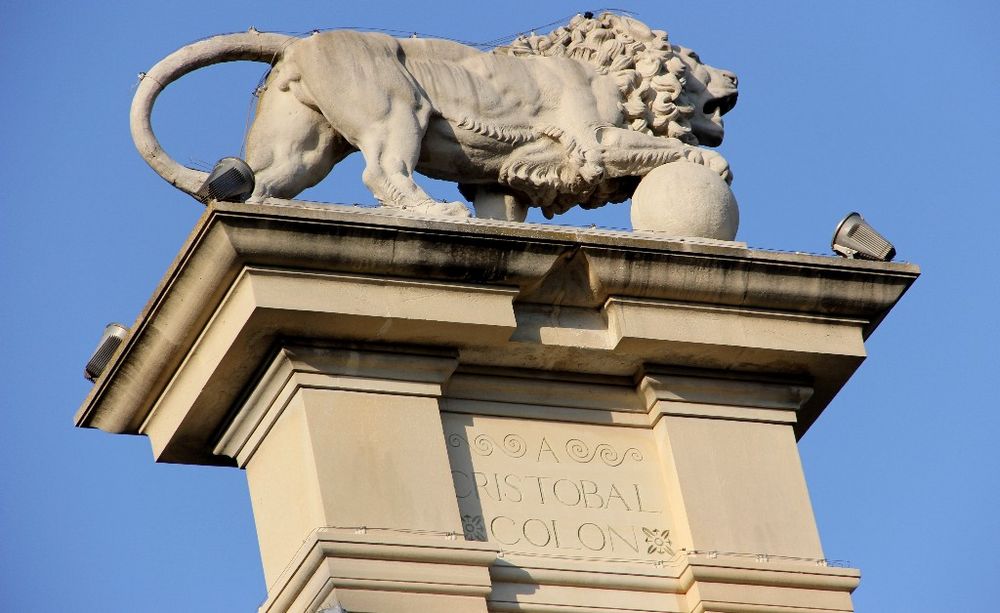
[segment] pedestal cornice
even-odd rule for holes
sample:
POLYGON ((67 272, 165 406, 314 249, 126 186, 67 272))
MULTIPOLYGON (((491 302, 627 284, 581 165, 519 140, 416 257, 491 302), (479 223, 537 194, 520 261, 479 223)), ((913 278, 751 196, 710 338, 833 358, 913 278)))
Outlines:
MULTIPOLYGON (((331 333, 345 342, 368 341, 451 347, 462 364, 592 372, 631 378, 649 363, 800 377, 816 390, 801 409, 796 429, 800 436, 864 358, 863 342, 920 272, 913 264, 850 261, 838 258, 747 249, 739 244, 662 239, 623 232, 474 220, 458 221, 403 216, 353 207, 278 202, 258 205, 219 203, 211 204, 133 327, 130 336, 77 413, 76 425, 123 433, 139 433, 182 375, 201 386, 185 385, 191 406, 219 405, 200 414, 200 431, 217 429, 279 339, 331 333), (728 326, 728 340, 684 339, 682 325, 728 326), (677 316, 671 330, 643 327, 643 316, 649 309, 677 316), (357 310, 348 298, 360 287, 375 292, 374 311, 357 310), (330 288, 302 296, 304 280, 330 288), (378 300, 394 299, 384 309, 378 300)), ((164 461, 228 463, 212 453, 216 441, 180 441, 164 461)))

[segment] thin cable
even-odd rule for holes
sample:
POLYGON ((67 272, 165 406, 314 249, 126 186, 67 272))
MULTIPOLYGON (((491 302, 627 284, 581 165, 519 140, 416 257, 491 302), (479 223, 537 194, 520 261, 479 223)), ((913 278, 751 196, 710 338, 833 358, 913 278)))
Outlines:
MULTIPOLYGON (((269 67, 259 81, 252 93, 248 105, 247 117, 239 151, 239 158, 245 159, 250 127, 253 121, 255 101, 266 89, 265 84, 272 68, 288 46, 297 40, 317 33, 339 29, 344 30, 377 32, 402 37, 408 36, 443 39, 483 50, 490 49, 509 43, 528 32, 532 33, 566 23, 581 14, 599 15, 605 13, 612 13, 635 16, 639 13, 620 8, 604 7, 578 13, 570 14, 540 25, 533 26, 515 33, 509 34, 485 41, 476 42, 439 35, 387 28, 354 26, 336 26, 306 31, 271 31, 271 33, 284 34, 290 37, 274 53, 269 63, 269 67)), ((139 81, 147 77, 146 73, 139 73, 139 81)), ((210 38, 210 36, 198 39, 189 44, 210 38)), ((250 26, 249 31, 257 31, 255 27, 250 26)))
POLYGON ((617 563, 643 564, 660 567, 665 566, 678 566, 682 564, 683 552, 674 553, 669 559, 657 560, 595 556, 582 556, 566 554, 559 554, 544 552, 506 550, 501 548, 498 557, 503 558, 510 556, 568 560, 590 562, 617 563))
POLYGON ((347 30, 363 32, 376 32, 404 38, 411 37, 442 39, 481 49, 489 49, 512 41, 528 32, 543 30, 567 23, 577 15, 587 13, 598 15, 605 13, 612 13, 630 16, 638 16, 637 12, 619 8, 605 7, 567 15, 543 24, 532 26, 510 34, 500 36, 484 41, 472 41, 438 34, 419 32, 411 30, 366 26, 337 25, 305 31, 269 31, 272 33, 283 34, 296 38, 302 38, 317 33, 338 30, 347 30))
POLYGON ((846 560, 836 560, 824 558, 815 558, 763 553, 738 552, 707 550, 681 550, 689 556, 702 556, 710 558, 716 558, 719 556, 754 559, 759 562, 768 562, 772 560, 812 563, 817 565, 834 567, 847 568, 851 567, 851 562, 846 560))
POLYGON ((249 132, 254 115, 255 106, 255 102, 263 88, 263 82, 266 77, 266 73, 258 85, 251 93, 247 111, 244 132, 239 154, 238 158, 245 160, 245 156, 249 132))
POLYGON ((187 167, 206 172, 210 172, 214 165, 208 163, 203 160, 189 157, 187 161, 189 166, 187 167))
POLYGON ((559 18, 548 23, 535 26, 521 31, 471 45, 482 48, 489 48, 499 46, 510 42, 527 32, 534 32, 538 30, 542 30, 567 23, 577 15, 588 13, 599 15, 603 13, 611 13, 622 14, 630 16, 634 16, 638 14, 632 11, 616 8, 605 7, 594 9, 580 13, 575 13, 559 18))

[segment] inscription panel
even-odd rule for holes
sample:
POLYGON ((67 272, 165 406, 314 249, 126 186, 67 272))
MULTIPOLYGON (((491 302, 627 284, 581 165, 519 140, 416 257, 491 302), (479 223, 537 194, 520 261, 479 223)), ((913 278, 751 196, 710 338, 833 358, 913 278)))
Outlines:
POLYGON ((664 561, 675 554, 670 539, 671 522, 668 516, 659 460, 650 431, 640 429, 442 413, 451 469, 466 539, 494 542, 506 551, 664 561))

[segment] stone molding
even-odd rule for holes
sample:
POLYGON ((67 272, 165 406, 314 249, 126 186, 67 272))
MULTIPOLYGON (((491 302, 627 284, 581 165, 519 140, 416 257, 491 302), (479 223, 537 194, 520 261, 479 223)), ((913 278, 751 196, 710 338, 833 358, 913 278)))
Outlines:
POLYGON ((864 341, 920 272, 913 266, 751 250, 742 245, 661 239, 613 231, 397 216, 345 207, 281 203, 242 205, 213 203, 77 415, 77 425, 149 436, 157 461, 238 466, 246 470, 269 591, 263 611, 308 611, 339 606, 349 611, 655 611, 669 613, 849 611, 858 571, 825 565, 796 443, 865 357, 864 341))
POLYGON ((394 352, 296 345, 281 346, 249 396, 233 412, 213 451, 216 455, 234 458, 240 468, 245 467, 256 449, 294 396, 303 388, 338 390, 438 398, 441 394, 441 387, 457 366, 456 356, 446 351, 394 352))
POLYGON ((260 608, 260 612, 315 611, 325 606, 334 590, 353 591, 396 592, 413 595, 464 596, 482 602, 492 588, 488 568, 496 560, 497 550, 486 543, 466 541, 455 535, 440 534, 417 536, 359 526, 355 528, 320 528, 309 535, 284 571, 269 589, 269 598, 260 608))
MULTIPOLYGON (((293 296, 287 284, 328 274, 346 282, 348 277, 387 276, 404 284, 414 280, 456 293, 474 291, 512 305, 511 320, 487 322, 498 342, 506 336, 532 359, 580 360, 572 351, 559 354, 561 313, 597 314, 590 326, 624 309, 636 314, 656 304, 681 304, 685 313, 730 308, 733 317, 757 313, 762 322, 773 315, 798 331, 819 320, 826 330, 845 330, 854 349, 841 356, 815 353, 802 356, 797 373, 814 380, 814 395, 803 408, 797 429, 800 436, 862 360, 860 345, 917 276, 920 270, 912 264, 851 261, 838 258, 763 251, 708 242, 655 238, 624 232, 473 220, 457 222, 347 207, 275 202, 258 205, 211 204, 108 368, 91 391, 77 415, 76 425, 123 433, 139 433, 211 320, 216 320, 248 276, 263 279, 267 270, 282 271, 281 291, 269 293, 279 303, 293 296), (558 293, 560 276, 589 283, 583 290, 558 293)), ((685 353, 683 339, 675 339, 669 357, 680 362, 701 354, 700 367, 747 368, 747 358, 723 347, 685 353)), ((254 330, 254 347, 305 331, 267 319, 273 309, 255 308, 263 329, 254 330)), ((631 377, 638 362, 650 362, 649 354, 620 361, 607 346, 593 355, 614 374, 631 377)), ((452 335, 465 363, 480 363, 497 352, 482 345, 461 347, 468 334, 452 335)), ((780 371, 781 351, 759 346, 756 359, 761 372, 780 371)), ((616 341, 618 353, 636 345, 638 351, 663 351, 662 337, 616 341)), ((232 380, 244 385, 258 365, 246 364, 237 367, 232 380)), ((172 461, 191 456, 208 462, 210 453, 187 450, 172 461)), ((302 323, 316 324, 316 313, 299 313, 302 323)), ((468 309, 466 322, 476 325, 477 309, 468 309)))
POLYGON ((852 610, 849 597, 861 579, 858 569, 830 566, 825 559, 781 559, 760 555, 707 552, 680 552, 674 561, 664 564, 639 564, 633 561, 614 561, 613 570, 598 570, 605 565, 600 559, 539 558, 505 554, 490 544, 464 540, 458 535, 444 533, 416 535, 393 530, 361 527, 319 528, 307 538, 274 585, 260 611, 312 611, 330 604, 332 593, 375 591, 414 595, 465 596, 481 601, 485 597, 489 611, 534 612, 561 610, 566 607, 585 607, 589 611, 608 613, 623 610, 614 603, 627 599, 631 606, 642 603, 650 610, 678 613, 720 612, 731 613, 776 611, 836 613, 852 610), (754 586, 761 602, 746 601, 746 586, 754 586), (551 604, 553 597, 565 599, 563 605, 551 604), (535 589, 526 592, 521 586, 531 586, 535 589), (566 600, 571 589, 574 597, 566 600))
POLYGON ((660 368, 651 365, 646 367, 639 383, 639 389, 654 420, 665 415, 779 423, 794 425, 798 419, 797 413, 813 394, 813 388, 799 380, 760 380, 728 373, 686 372, 680 369, 660 368))
POLYGON ((216 444, 209 439, 276 345, 295 338, 307 339, 325 335, 348 342, 369 340, 376 343, 454 345, 471 336, 488 346, 499 344, 516 326, 510 303, 514 294, 508 290, 400 280, 247 267, 241 272, 190 350, 191 360, 182 361, 138 429, 150 437, 157 458, 163 461, 200 461, 208 463, 228 463, 225 459, 211 454, 207 446, 216 444), (358 299, 361 292, 365 292, 365 300, 358 299))
POLYGON ((489 598, 489 610, 518 612, 558 610, 543 603, 555 593, 564 594, 573 588, 577 597, 575 604, 593 612, 609 613, 623 610, 615 604, 628 601, 631 606, 646 606, 642 610, 687 613, 762 611, 821 611, 825 613, 852 611, 850 595, 860 581, 858 569, 828 566, 825 560, 775 560, 757 561, 760 556, 693 553, 681 552, 673 563, 661 565, 615 564, 614 570, 602 571, 600 561, 544 560, 503 556, 489 570, 495 588, 489 598), (537 592, 529 594, 518 593, 518 585, 540 585, 537 592), (747 599, 746 586, 755 586, 757 603, 747 599), (811 603, 813 608, 796 608, 795 603, 811 603))

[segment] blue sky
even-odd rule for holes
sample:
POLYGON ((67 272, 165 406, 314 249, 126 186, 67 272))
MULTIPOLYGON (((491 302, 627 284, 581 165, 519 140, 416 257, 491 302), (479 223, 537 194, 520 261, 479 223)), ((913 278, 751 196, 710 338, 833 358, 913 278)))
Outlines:
MULTIPOLYGON (((624 6, 713 64, 739 73, 741 94, 721 150, 733 167, 742 220, 738 239, 760 248, 827 254, 833 225, 847 212, 857 209, 896 245, 900 259, 920 264, 924 275, 868 341, 869 359, 801 442, 800 448, 826 555, 861 567, 864 579, 854 598, 859 612, 987 611, 1000 569, 1000 454, 996 440, 1000 422, 996 392, 1000 345, 998 277, 995 270, 1000 122, 1000 5, 992 2, 635 2, 624 6)), ((7 329, 0 344, 3 422, 0 434, 0 611, 250 611, 263 600, 265 591, 244 476, 234 469, 155 465, 146 439, 73 429, 72 416, 89 389, 81 371, 105 323, 133 321, 200 215, 202 207, 158 178, 133 150, 126 121, 136 75, 173 50, 200 37, 248 28, 295 32, 342 26, 379 27, 481 41, 516 32, 594 7, 565 2, 321 2, 288 4, 244 2, 0 2, 0 59, 6 89, 0 101, 0 320, 7 329)), ((184 163, 206 165, 239 151, 252 90, 263 72, 259 64, 217 66, 185 78, 162 95, 153 123, 167 150, 184 163)), ((324 201, 369 203, 372 198, 360 184, 358 160, 348 160, 304 197, 324 201)), ((627 205, 569 214, 560 223, 628 227, 627 205)), ((449 185, 427 182, 433 196, 452 197, 449 185)))

